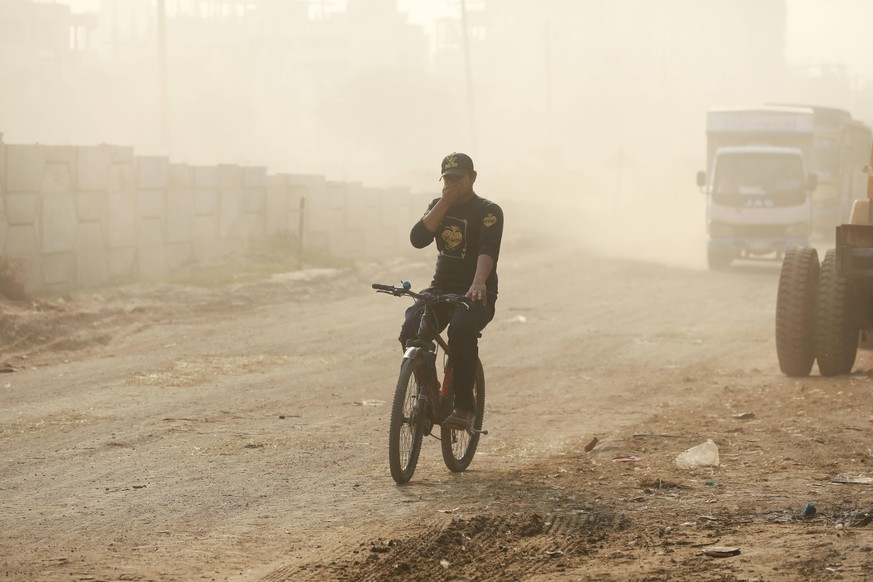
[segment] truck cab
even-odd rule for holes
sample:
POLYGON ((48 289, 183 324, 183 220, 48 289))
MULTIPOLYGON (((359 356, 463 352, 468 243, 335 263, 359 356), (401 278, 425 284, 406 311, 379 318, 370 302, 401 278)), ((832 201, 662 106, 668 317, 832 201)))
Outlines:
POLYGON ((710 269, 726 268, 734 259, 768 257, 779 259, 789 247, 808 245, 812 226, 812 194, 817 184, 817 175, 808 173, 803 151, 797 148, 760 145, 720 147, 714 151, 709 180, 704 172, 698 172, 698 184, 707 196, 707 225, 708 233, 707 258, 710 269))

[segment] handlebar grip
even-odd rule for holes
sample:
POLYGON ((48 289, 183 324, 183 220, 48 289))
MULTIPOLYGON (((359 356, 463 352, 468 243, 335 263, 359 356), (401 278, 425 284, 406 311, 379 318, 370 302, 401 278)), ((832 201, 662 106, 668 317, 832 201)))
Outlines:
POLYGON ((374 283, 373 285, 372 283, 372 288, 376 290, 380 290, 392 292, 396 289, 392 286, 381 284, 374 283))

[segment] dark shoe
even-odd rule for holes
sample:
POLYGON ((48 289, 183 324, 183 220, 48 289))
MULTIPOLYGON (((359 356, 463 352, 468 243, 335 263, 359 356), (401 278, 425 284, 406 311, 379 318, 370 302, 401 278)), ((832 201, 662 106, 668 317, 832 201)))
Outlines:
POLYGON ((468 430, 472 429, 473 423, 475 420, 475 416, 474 412, 465 410, 460 408, 454 408, 452 413, 445 421, 447 425, 468 430))

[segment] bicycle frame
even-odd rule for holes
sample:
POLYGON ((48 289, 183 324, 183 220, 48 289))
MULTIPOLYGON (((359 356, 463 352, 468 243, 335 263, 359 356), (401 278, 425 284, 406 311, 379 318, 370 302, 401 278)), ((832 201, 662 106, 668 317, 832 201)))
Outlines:
MULTIPOLYGON (((421 411, 429 410, 433 424, 440 424, 451 413, 450 406, 443 406, 443 403, 452 404, 451 376, 451 351, 447 343, 437 330, 438 324, 432 307, 440 303, 450 303, 457 307, 470 308, 464 297, 456 294, 435 294, 428 292, 414 293, 405 281, 402 288, 384 285, 374 284, 373 288, 378 291, 398 296, 409 296, 423 303, 422 307, 423 311, 416 339, 407 340, 403 358, 413 360, 421 357, 425 366, 425 372, 430 378, 420 383, 425 388, 421 396, 426 401, 421 403, 421 411), (447 358, 444 367, 443 381, 440 382, 436 361, 438 347, 442 349, 447 358)), ((433 426, 427 426, 424 433, 429 433, 433 426)))
POLYGON ((439 425, 442 454, 447 467, 454 472, 466 471, 475 454, 480 435, 488 433, 481 428, 484 411, 485 388, 483 366, 478 362, 474 390, 475 418, 462 424, 451 418, 454 401, 451 352, 447 343, 441 336, 434 306, 443 303, 469 308, 466 297, 455 294, 437 294, 427 291, 413 293, 408 282, 404 282, 401 288, 373 283, 377 292, 391 294, 397 297, 409 296, 421 303, 421 317, 416 337, 406 341, 401 369, 395 391, 389 428, 389 464, 392 476, 399 485, 408 482, 414 473, 421 448, 422 437, 430 435, 435 425, 439 425), (443 382, 439 379, 436 361, 439 348, 444 349, 443 382))

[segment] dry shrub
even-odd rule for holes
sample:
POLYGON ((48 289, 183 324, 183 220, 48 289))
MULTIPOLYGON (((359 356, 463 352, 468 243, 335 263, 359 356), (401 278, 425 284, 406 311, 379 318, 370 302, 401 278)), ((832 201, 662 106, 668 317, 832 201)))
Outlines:
POLYGON ((14 259, 6 257, 0 257, 0 295, 12 300, 21 301, 29 298, 25 289, 23 265, 21 259, 14 259))

